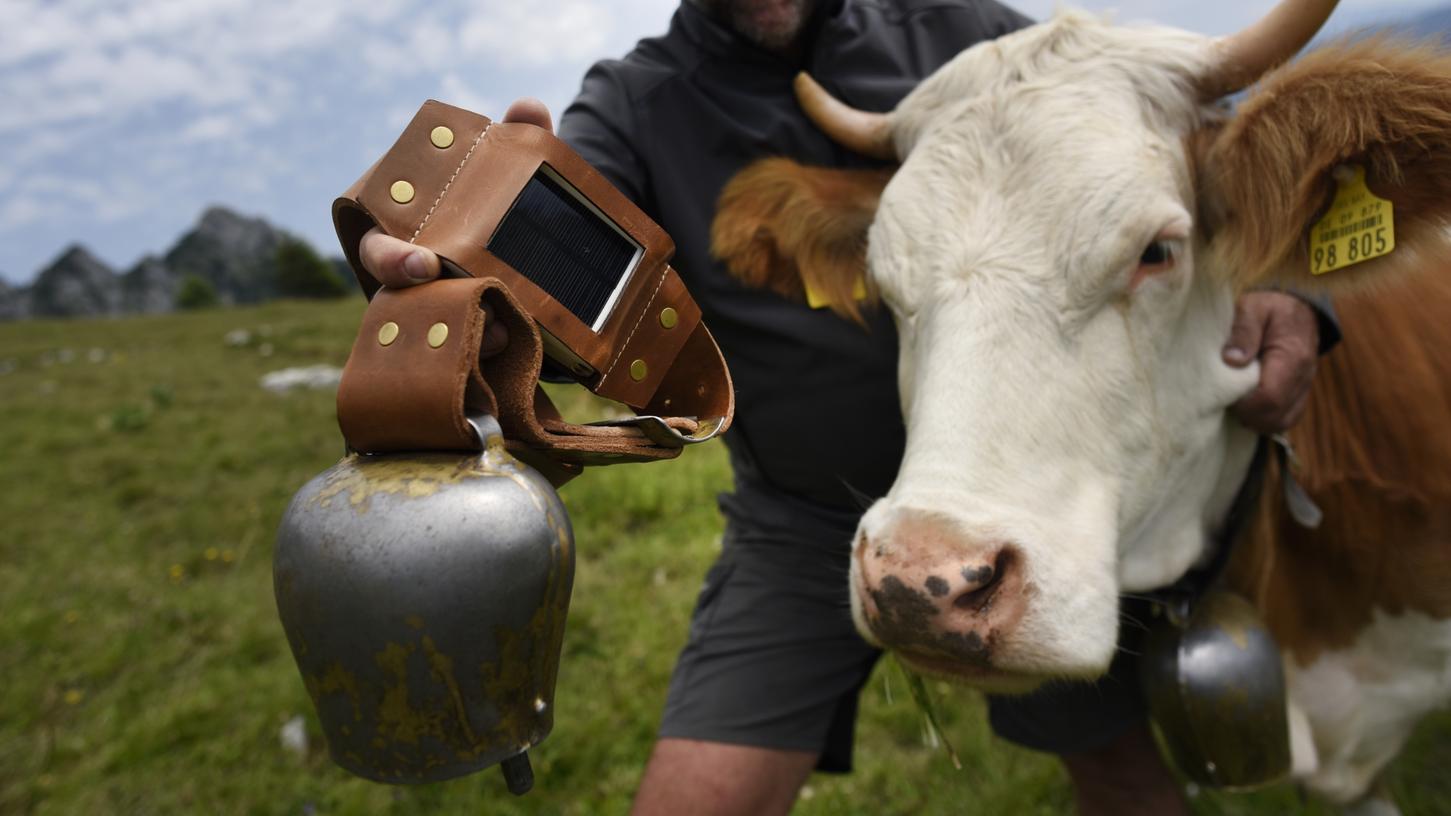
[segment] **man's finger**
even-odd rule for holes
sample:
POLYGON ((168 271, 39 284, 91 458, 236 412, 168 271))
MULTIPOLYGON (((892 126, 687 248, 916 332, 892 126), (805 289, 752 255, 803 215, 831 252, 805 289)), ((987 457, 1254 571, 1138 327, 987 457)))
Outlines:
POLYGON ((431 251, 385 234, 379 228, 374 228, 364 235, 359 248, 360 259, 364 269, 386 287, 402 288, 438 278, 440 268, 438 257, 431 251))
POLYGON ((551 115, 543 102, 535 98, 527 97, 515 101, 506 111, 502 121, 509 122, 533 124, 546 130, 553 131, 551 115))
POLYGON ((1222 356, 1225 362, 1234 367, 1245 367, 1258 356, 1262 345, 1264 328, 1266 322, 1261 310, 1252 305, 1242 302, 1236 304, 1234 317, 1230 337, 1222 351, 1222 356))

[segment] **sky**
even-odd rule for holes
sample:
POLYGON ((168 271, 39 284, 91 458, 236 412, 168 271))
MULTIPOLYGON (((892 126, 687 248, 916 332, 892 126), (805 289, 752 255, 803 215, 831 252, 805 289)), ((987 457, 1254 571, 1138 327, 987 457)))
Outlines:
MULTIPOLYGON (((537 96, 558 113, 567 104, 593 60, 624 55, 638 39, 663 32, 678 0, 367 0, 0 0, 0 281, 25 283, 69 245, 80 242, 121 271, 148 253, 163 254, 209 205, 221 204, 247 215, 256 215, 307 239, 327 254, 338 254, 329 216, 331 201, 385 151, 425 98, 435 98, 495 117, 518 96, 537 96)), ((1270 5, 1269 0, 1078 0, 1073 6, 1112 14, 1120 22, 1153 21, 1211 34, 1228 33, 1252 21, 1270 5)), ((1436 0, 1342 0, 1331 28, 1410 16, 1436 0)), ((1008 4, 1039 20, 1051 14, 1056 0, 1019 0, 1008 4)))

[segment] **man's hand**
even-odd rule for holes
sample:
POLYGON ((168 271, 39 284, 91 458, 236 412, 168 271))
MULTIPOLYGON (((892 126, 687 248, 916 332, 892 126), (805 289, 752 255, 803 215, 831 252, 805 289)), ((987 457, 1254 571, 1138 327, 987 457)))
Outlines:
POLYGON ((1297 421, 1305 409, 1318 359, 1319 337, 1318 319, 1312 308, 1299 298, 1282 292, 1262 291, 1245 294, 1237 304, 1230 338, 1222 352, 1224 362, 1240 369, 1258 359, 1261 365, 1259 383, 1255 389, 1232 406, 1231 412, 1249 428, 1261 433, 1276 433, 1286 430, 1297 421))
MULTIPOLYGON (((375 227, 363 236, 359 249, 360 260, 365 270, 386 287, 401 288, 433 280, 439 276, 441 267, 438 256, 430 250, 388 235, 375 227)), ((552 131, 552 119, 546 107, 538 99, 526 98, 513 102, 501 121, 533 124, 552 131)), ((499 351, 507 342, 507 333, 503 325, 488 319, 481 351, 486 355, 499 351)))

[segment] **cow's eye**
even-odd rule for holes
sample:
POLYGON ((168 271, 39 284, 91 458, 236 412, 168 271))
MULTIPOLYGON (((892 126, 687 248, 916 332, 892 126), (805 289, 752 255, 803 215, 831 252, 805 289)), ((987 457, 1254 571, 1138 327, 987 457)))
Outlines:
POLYGON ((1149 244, 1142 254, 1139 262, 1141 267, 1171 267, 1174 262, 1174 246, 1171 241, 1160 240, 1149 244))

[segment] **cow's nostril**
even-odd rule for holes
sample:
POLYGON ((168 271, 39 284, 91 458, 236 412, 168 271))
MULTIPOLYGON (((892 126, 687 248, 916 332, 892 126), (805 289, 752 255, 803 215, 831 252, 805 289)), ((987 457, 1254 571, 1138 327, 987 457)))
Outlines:
POLYGON ((962 573, 967 589, 956 597, 953 601, 954 606, 960 609, 970 609, 980 612, 990 603, 1008 572, 1012 569, 1015 558, 1012 550, 1006 548, 999 551, 992 564, 987 564, 974 568, 963 568, 962 573))

